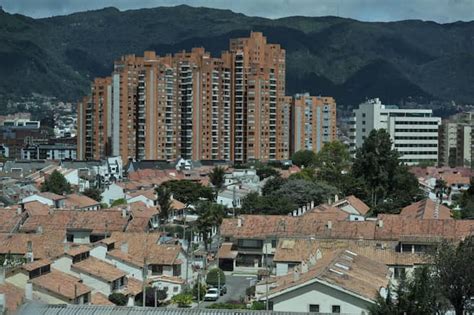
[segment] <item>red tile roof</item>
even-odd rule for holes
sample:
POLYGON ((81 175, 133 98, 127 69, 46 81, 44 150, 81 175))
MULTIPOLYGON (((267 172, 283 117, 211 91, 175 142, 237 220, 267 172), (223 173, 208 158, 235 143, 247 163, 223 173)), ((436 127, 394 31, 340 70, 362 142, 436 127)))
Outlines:
POLYGON ((101 205, 100 204, 100 203, 95 200, 84 195, 75 194, 71 194, 66 196, 65 204, 65 208, 77 209, 81 209, 88 208, 101 205))
POLYGON ((24 290, 21 289, 9 283, 5 282, 6 283, 0 284, 0 292, 1 294, 5 294, 6 300, 6 315, 15 314, 18 308, 24 301, 24 290))
POLYGON ((14 232, 15 230, 19 225, 23 218, 23 216, 22 215, 17 213, 17 209, 15 208, 0 208, 0 233, 7 233, 14 232))
POLYGON ((406 207, 401 210, 400 216, 405 218, 420 219, 438 219, 447 220, 451 219, 451 211, 448 207, 439 204, 430 199, 426 199, 412 204, 406 207))
POLYGON ((71 269, 77 272, 84 273, 92 276, 98 278, 102 279, 108 282, 112 282, 116 280, 126 276, 126 273, 121 270, 117 268, 113 265, 101 260, 94 257, 90 257, 86 259, 73 264, 71 267, 71 269))
POLYGON ((34 287, 39 287, 69 300, 71 300, 79 296, 83 295, 92 291, 91 288, 82 283, 80 279, 65 273, 53 269, 51 272, 30 280, 34 287))

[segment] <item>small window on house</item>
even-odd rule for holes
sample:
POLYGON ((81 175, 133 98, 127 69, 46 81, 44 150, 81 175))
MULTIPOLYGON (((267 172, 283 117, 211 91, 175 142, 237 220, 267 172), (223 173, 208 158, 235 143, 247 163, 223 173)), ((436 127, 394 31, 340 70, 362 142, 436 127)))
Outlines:
POLYGON ((320 308, 318 304, 310 304, 309 307, 309 312, 313 312, 318 313, 320 308))
POLYGON ((271 244, 272 248, 276 248, 277 246, 277 240, 275 239, 271 241, 271 244))
POLYGON ((89 302, 89 294, 85 294, 83 297, 83 304, 88 304, 89 302))
POLYGON ((405 273, 406 271, 404 267, 394 267, 394 278, 397 279, 401 279, 399 278, 405 277, 405 273))
POLYGON ((178 292, 179 288, 180 287, 174 286, 173 288, 173 292, 176 292, 174 293, 178 292))
POLYGON ((341 306, 339 305, 332 305, 332 313, 341 313, 341 306))

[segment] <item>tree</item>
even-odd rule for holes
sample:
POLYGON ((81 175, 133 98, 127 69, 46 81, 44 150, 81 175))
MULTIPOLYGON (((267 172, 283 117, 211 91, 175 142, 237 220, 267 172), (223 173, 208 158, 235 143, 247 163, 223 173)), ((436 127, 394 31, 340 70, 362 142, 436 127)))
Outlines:
POLYGON ((439 198, 440 202, 442 203, 444 195, 446 192, 448 188, 447 189, 447 184, 445 180, 441 179, 436 179, 435 186, 435 190, 437 198, 439 198))
POLYGON ((213 168, 213 169, 208 175, 211 183, 214 187, 216 191, 216 195, 223 188, 225 181, 225 169, 222 167, 217 166, 213 168))
POLYGON ((323 182, 315 181, 308 181, 300 179, 296 179, 294 180, 289 180, 278 189, 274 194, 276 196, 285 197, 299 207, 307 204, 313 201, 316 204, 327 202, 328 198, 334 196, 338 191, 338 189, 323 182))
POLYGON ((120 293, 113 293, 108 296, 109 301, 110 301, 116 305, 123 306, 127 305, 128 299, 124 294, 120 293))
POLYGON ((201 201, 196 207, 196 212, 199 216, 196 221, 196 225, 197 229, 202 236, 206 250, 207 250, 209 237, 213 227, 215 226, 219 227, 221 224, 226 212, 226 208, 222 205, 207 201, 201 201))
POLYGON ((255 192, 250 193, 242 199, 241 208, 239 211, 242 214, 256 214, 279 215, 286 215, 293 211, 293 210, 297 209, 297 205, 290 200, 286 197, 273 194, 262 196, 255 192))
POLYGON ((116 207, 122 205, 126 205, 127 203, 127 202, 124 198, 121 198, 114 200, 110 206, 112 207, 116 207))
POLYGON ((64 176, 58 171, 54 170, 45 180, 41 186, 41 191, 44 192, 49 192, 61 195, 65 193, 67 194, 71 192, 71 187, 64 176))
POLYGON ((306 167, 313 166, 315 162, 316 156, 316 155, 313 151, 309 150, 301 150, 297 152, 296 152, 292 155, 291 159, 294 165, 296 165, 300 167, 306 167))
POLYGON ((185 308, 190 307, 190 306, 192 302, 192 295, 187 293, 181 293, 172 297, 171 301, 173 304, 177 304, 179 308, 185 308))
POLYGON ((464 219, 474 219, 474 178, 470 178, 470 186, 467 190, 463 192, 460 199, 459 204, 461 208, 461 218, 464 219))
POLYGON ((434 265, 437 282, 437 288, 449 301, 455 311, 456 315, 462 315, 469 306, 470 299, 474 294, 474 263, 474 236, 468 236, 465 240, 460 242, 457 245, 446 241, 442 242, 434 255, 434 265))
POLYGON ((370 311, 372 315, 398 315, 402 314, 411 315, 425 315, 438 314, 445 310, 446 306, 444 297, 440 295, 436 287, 436 283, 435 279, 432 275, 432 269, 428 266, 417 267, 412 276, 407 279, 404 275, 398 280, 398 284, 395 286, 394 295, 389 285, 386 297, 379 296, 376 301, 376 304, 371 307, 370 311))
POLYGON ((193 287, 192 294, 193 292, 193 297, 197 300, 204 300, 204 297, 206 293, 207 289, 206 285, 202 283, 198 282, 196 282, 193 287), (198 287, 199 289, 201 291, 198 291, 198 287))
POLYGON ((401 165, 398 152, 392 149, 392 142, 389 135, 383 128, 379 130, 372 130, 362 147, 357 150, 356 157, 352 166, 352 176, 365 186, 367 197, 357 195, 377 211, 385 211, 390 208, 390 212, 397 212, 401 208, 417 200, 421 196, 421 192, 418 186, 418 181, 414 175, 410 173, 408 169, 405 165, 401 165))
POLYGON ((264 196, 269 195, 273 193, 279 189, 285 182, 286 184, 287 179, 281 177, 280 175, 276 176, 267 180, 262 189, 262 195, 264 196))
POLYGON ((226 280, 224 272, 219 268, 214 268, 209 271, 206 278, 206 283, 211 286, 216 287, 218 287, 218 285, 224 285, 226 282, 226 280))
POLYGON ((318 174, 319 178, 329 183, 335 183, 335 185, 339 187, 339 183, 341 182, 341 178, 344 176, 344 172, 348 171, 350 167, 350 154, 346 146, 342 143, 338 141, 331 141, 333 142, 326 143, 320 151, 316 154, 315 159, 315 165, 319 170, 318 174))
POLYGON ((171 198, 171 190, 164 186, 160 186, 155 189, 155 190, 157 194, 157 198, 158 204, 160 208, 159 218, 162 223, 167 221, 169 217, 169 214, 172 212, 173 208, 171 198))
POLYGON ((178 200, 184 203, 188 206, 197 202, 202 199, 210 200, 214 200, 214 194, 211 188, 204 186, 200 183, 189 180, 173 180, 165 182, 161 185, 168 188, 173 195, 173 198, 178 200))
POLYGON ((309 181, 315 181, 316 179, 316 172, 314 168, 310 167, 303 168, 300 172, 290 175, 288 179, 291 180, 297 180, 297 179, 309 181))
POLYGON ((84 190, 83 194, 88 197, 95 200, 95 201, 100 202, 101 202, 102 199, 101 192, 99 189, 95 188, 86 188, 88 189, 84 190))
POLYGON ((273 176, 279 176, 280 174, 278 170, 271 166, 267 165, 258 165, 256 168, 256 172, 259 177, 260 180, 273 176))

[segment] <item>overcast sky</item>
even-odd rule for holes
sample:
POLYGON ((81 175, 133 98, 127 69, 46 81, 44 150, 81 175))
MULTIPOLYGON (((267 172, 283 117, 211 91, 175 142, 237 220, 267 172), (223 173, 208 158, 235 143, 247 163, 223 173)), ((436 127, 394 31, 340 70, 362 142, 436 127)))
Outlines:
POLYGON ((19 13, 37 18, 68 14, 74 12, 98 9, 110 6, 114 6, 121 10, 155 7, 160 6, 172 6, 180 4, 186 4, 197 7, 202 6, 215 8, 228 9, 248 15, 275 18, 297 15, 312 16, 321 16, 332 15, 352 18, 365 21, 392 21, 408 19, 415 19, 430 20, 442 23, 458 21, 469 21, 474 20, 474 0, 0 0, 0 4, 6 12, 19 13))

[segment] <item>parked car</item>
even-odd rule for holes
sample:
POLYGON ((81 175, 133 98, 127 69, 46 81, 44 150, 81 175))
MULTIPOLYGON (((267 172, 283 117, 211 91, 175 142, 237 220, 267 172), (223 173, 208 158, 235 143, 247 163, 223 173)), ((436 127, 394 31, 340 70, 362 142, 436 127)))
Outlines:
POLYGON ((205 295, 204 298, 205 301, 216 301, 219 297, 219 293, 217 288, 210 288, 205 295))

